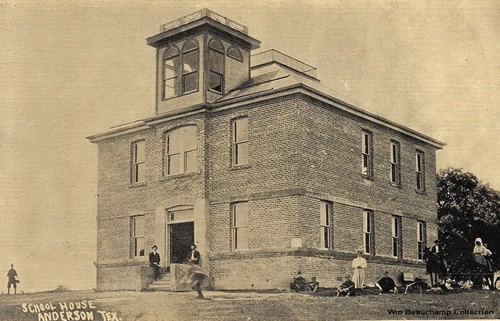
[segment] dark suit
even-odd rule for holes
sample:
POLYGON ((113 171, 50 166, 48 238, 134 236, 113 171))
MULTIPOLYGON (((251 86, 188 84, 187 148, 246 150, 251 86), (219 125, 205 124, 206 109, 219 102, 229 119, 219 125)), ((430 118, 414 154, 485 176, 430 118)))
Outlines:
POLYGON ((155 253, 151 252, 149 255, 149 262, 151 267, 153 267, 154 271, 154 279, 157 280, 159 276, 159 269, 160 269, 159 265, 160 261, 160 257, 159 253, 155 253))
POLYGON ((198 265, 200 264, 200 259, 201 257, 199 251, 197 251, 196 249, 189 252, 188 259, 189 261, 194 263, 198 265))

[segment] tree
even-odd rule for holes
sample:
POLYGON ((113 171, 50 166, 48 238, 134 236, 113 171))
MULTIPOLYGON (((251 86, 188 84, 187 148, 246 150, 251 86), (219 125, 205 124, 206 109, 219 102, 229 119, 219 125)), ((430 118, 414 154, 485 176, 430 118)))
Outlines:
POLYGON ((488 186, 481 183, 477 177, 471 173, 454 168, 448 168, 437 172, 438 226, 439 236, 446 260, 449 264, 450 272, 455 273, 465 273, 471 269, 471 253, 474 246, 474 241, 477 237, 481 238, 493 255, 495 266, 500 267, 500 195, 488 186))

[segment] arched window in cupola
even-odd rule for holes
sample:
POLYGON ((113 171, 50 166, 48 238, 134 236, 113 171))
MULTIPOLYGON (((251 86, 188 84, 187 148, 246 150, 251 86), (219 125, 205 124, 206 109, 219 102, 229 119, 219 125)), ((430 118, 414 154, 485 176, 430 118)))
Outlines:
POLYGON ((180 64, 179 50, 175 47, 171 47, 166 49, 163 56, 163 98, 166 99, 177 96, 179 94, 178 81, 179 68, 180 64))
POLYGON ((225 53, 223 44, 219 40, 215 39, 211 39, 208 45, 209 53, 208 64, 209 62, 209 90, 222 94, 224 86, 224 61, 225 53))
POLYGON ((227 56, 237 60, 241 62, 243 61, 243 57, 241 52, 238 48, 234 47, 231 47, 228 49, 227 56))
POLYGON ((185 43, 182 49, 182 94, 186 93, 193 92, 198 90, 198 86, 199 54, 199 50, 198 45, 195 41, 191 40, 185 43))

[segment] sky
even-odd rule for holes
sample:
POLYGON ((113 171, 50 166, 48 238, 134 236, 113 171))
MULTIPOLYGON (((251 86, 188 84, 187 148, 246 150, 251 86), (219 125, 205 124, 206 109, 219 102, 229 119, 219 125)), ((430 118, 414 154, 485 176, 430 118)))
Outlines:
POLYGON ((315 0, 301 1, 254 1, 64 0, 0 0, 0 276, 14 264, 21 280, 19 291, 53 290, 60 284, 74 290, 95 288, 97 147, 84 138, 113 126, 154 115, 155 49, 146 45, 145 38, 157 34, 160 25, 206 7, 248 27, 251 36, 263 42, 255 53, 274 48, 318 68, 317 75, 324 85, 333 88, 337 98, 388 118, 446 143, 446 147, 437 154, 438 168, 457 167, 473 173, 496 190, 500 190, 500 143, 500 110, 499 106, 500 70, 500 1, 452 1, 323 1, 315 0))

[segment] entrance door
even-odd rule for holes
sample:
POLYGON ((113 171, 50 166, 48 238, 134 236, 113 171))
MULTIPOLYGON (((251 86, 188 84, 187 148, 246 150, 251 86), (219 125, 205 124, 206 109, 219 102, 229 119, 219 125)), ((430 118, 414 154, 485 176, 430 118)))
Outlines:
POLYGON ((188 222, 182 223, 169 224, 169 233, 170 237, 169 239, 170 249, 170 263, 184 263, 189 254, 190 250, 190 246, 194 244, 194 222, 188 222))

